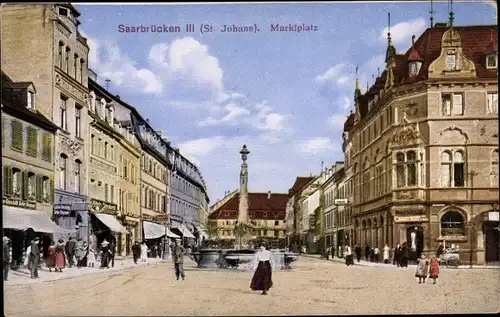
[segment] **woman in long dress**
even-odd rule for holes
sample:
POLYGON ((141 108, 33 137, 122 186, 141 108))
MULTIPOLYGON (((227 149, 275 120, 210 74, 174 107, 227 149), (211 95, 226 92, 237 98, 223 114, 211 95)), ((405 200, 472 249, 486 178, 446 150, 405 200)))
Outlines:
POLYGON ((422 254, 420 258, 420 259, 417 260, 417 266, 415 274, 415 277, 418 277, 419 281, 419 284, 424 283, 426 279, 429 274, 429 263, 424 254, 422 254))
POLYGON ((55 268, 56 252, 56 247, 54 242, 52 241, 47 251, 47 256, 45 260, 46 265, 49 270, 49 272, 52 272, 52 268, 56 269, 55 268))
POLYGON ((390 254, 390 248, 387 243, 384 248, 383 255, 383 259, 385 264, 389 264, 390 254))
POLYGON ((255 272, 251 281, 250 288, 254 291, 262 291, 262 295, 267 295, 268 290, 273 286, 272 277, 271 256, 271 252, 267 250, 264 246, 261 246, 260 251, 256 255, 256 259, 258 263, 257 268, 255 272))
POLYGON ((65 254, 65 247, 64 240, 59 238, 57 246, 56 244, 55 259, 55 270, 61 272, 64 267, 65 269, 65 261, 66 263, 65 254))
POLYGON ((91 243, 88 248, 88 253, 87 260, 88 258, 87 266, 89 267, 93 267, 95 266, 96 258, 96 253, 94 249, 94 247, 91 243))
POLYGON ((109 247, 109 243, 107 240, 103 240, 103 241, 101 244, 101 268, 108 268, 109 270, 109 262, 111 251, 109 247))
POLYGON ((436 284, 436 280, 438 279, 439 275, 439 260, 436 255, 437 254, 433 254, 431 260, 430 259, 429 277, 433 279, 433 284, 436 284))
POLYGON ((148 247, 147 246, 146 242, 144 241, 141 245, 141 262, 146 262, 147 258, 148 247))

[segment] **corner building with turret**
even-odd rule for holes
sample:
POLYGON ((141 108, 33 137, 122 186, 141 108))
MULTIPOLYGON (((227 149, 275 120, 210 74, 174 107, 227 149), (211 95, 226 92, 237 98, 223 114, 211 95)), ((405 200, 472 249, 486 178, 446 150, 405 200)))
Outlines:
POLYGON ((461 263, 485 264, 499 261, 498 156, 498 38, 496 25, 466 26, 453 26, 452 16, 449 23, 439 23, 425 30, 405 53, 399 54, 392 44, 389 32, 385 70, 363 94, 357 81, 355 93, 355 110, 344 123, 345 168, 351 175, 347 183, 353 194, 349 199, 352 207, 353 243, 382 248, 387 244, 391 247, 406 241, 411 250, 410 255, 413 260, 422 253, 427 254, 436 251, 440 243, 459 246, 461 263))

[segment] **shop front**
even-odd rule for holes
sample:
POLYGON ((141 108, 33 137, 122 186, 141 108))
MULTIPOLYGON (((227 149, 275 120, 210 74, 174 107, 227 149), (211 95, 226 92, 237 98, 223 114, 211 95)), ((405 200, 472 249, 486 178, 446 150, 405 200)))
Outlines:
POLYGON ((429 218, 425 215, 416 215, 412 216, 393 216, 394 230, 394 236, 398 239, 394 244, 400 243, 407 242, 409 250, 409 259, 413 261, 420 257, 420 256, 424 251, 425 247, 425 243, 427 228, 429 222, 429 218))
POLYGON ((102 241, 106 240, 109 242, 116 244, 116 255, 123 255, 126 248, 126 242, 129 232, 122 224, 123 219, 117 217, 117 208, 116 204, 109 203, 94 199, 91 199, 90 211, 91 225, 92 231, 96 238, 96 246, 99 247, 102 241))
POLYGON ((75 238, 80 238, 85 241, 88 241, 89 237, 89 225, 90 221, 88 213, 89 205, 87 197, 72 193, 58 190, 56 189, 54 193, 54 208, 53 217, 58 226, 70 231, 74 231, 76 236, 75 238))
POLYGON ((51 242, 60 238, 68 237, 76 232, 59 227, 59 226, 52 221, 46 212, 37 210, 37 203, 14 199, 4 198, 2 209, 3 227, 4 235, 10 238, 12 253, 12 267, 16 270, 23 262, 23 254, 34 237, 40 237, 42 242, 42 250, 45 254, 51 242))
POLYGON ((486 211, 478 215, 476 225, 476 235, 477 243, 476 250, 477 264, 496 265, 500 265, 500 214, 498 210, 494 210, 486 211))

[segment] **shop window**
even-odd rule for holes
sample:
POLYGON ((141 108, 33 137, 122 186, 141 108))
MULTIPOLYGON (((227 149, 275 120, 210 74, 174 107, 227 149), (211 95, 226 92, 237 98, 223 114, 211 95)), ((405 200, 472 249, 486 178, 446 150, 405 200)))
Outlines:
POLYGON ((465 235, 465 223, 464 218, 460 212, 452 210, 445 213, 441 218, 441 236, 461 236, 465 235))

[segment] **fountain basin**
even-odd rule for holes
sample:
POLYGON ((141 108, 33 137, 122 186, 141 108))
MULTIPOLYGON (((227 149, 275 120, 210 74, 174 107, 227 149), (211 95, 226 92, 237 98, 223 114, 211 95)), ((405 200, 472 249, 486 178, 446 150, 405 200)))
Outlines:
POLYGON ((219 263, 220 261, 224 261, 223 256, 223 252, 222 250, 214 249, 204 249, 194 252, 191 253, 191 254, 196 263, 199 268, 212 268, 214 269, 219 267, 219 263))

